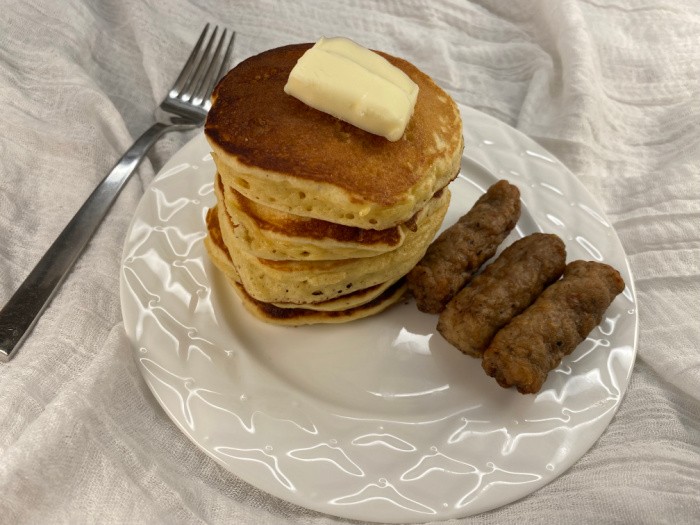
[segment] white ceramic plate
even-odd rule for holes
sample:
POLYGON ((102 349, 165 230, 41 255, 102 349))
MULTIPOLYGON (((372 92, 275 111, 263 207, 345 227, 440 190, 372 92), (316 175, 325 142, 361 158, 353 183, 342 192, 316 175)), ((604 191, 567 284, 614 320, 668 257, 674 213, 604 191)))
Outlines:
POLYGON ((126 331, 147 384, 168 415, 197 446, 237 476, 274 495, 307 508, 362 521, 417 522, 451 518, 482 512, 519 499, 556 478, 589 449, 610 422, 626 389, 636 353, 637 325, 636 301, 628 263, 618 238, 601 210, 579 181, 556 159, 523 134, 480 112, 464 109, 466 151, 460 177, 451 184, 452 203, 444 224, 448 226, 469 209, 479 194, 499 178, 508 178, 520 188, 525 209, 517 227, 505 242, 536 231, 554 232, 567 242, 568 260, 583 258, 608 262, 621 272, 628 288, 614 300, 600 326, 550 375, 539 395, 524 395, 500 387, 483 372, 479 361, 465 356, 447 344, 435 330, 437 317, 420 313, 409 300, 377 316, 338 326, 322 325, 294 328, 267 325, 250 316, 208 259, 203 246, 205 210, 213 203, 214 166, 206 142, 201 134, 175 154, 143 196, 126 239, 121 274, 121 300, 126 331))

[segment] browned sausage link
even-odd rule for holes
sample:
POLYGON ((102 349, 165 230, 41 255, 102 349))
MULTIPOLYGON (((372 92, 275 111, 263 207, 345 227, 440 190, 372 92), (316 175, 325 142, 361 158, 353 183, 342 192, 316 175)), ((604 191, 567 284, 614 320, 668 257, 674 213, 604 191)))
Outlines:
POLYGON ((533 304, 498 332, 484 353, 482 365, 487 374, 494 377, 502 387, 516 386, 520 393, 535 393, 539 391, 549 372, 560 364, 562 357, 571 353, 601 321, 604 313, 614 299, 624 288, 624 282, 617 270, 605 264, 588 261, 575 261, 567 265, 562 279, 548 287, 533 304))
POLYGON ((419 310, 429 313, 440 313, 450 299, 467 283, 482 264, 496 253, 498 247, 518 221, 520 213, 519 189, 502 179, 490 187, 486 193, 479 198, 469 212, 460 218, 458 222, 446 230, 431 244, 423 258, 408 275, 408 286, 415 298, 419 310))
POLYGON ((560 277, 566 265, 566 252, 564 242, 557 236, 552 234, 534 233, 515 242, 505 249, 493 263, 489 265, 451 300, 440 315, 437 327, 445 339, 464 353, 476 357, 480 357, 498 330, 533 303, 545 288, 560 277))

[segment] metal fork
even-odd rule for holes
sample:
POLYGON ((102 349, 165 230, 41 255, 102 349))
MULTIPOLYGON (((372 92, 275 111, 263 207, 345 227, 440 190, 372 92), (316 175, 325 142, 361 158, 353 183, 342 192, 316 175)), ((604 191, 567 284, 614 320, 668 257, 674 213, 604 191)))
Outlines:
POLYGON ((139 137, 92 193, 0 312, 0 362, 9 361, 29 333, 103 219, 122 188, 155 142, 166 132, 191 129, 203 125, 211 104, 209 99, 212 90, 225 70, 232 51, 235 34, 224 29, 218 39, 219 28, 207 24, 202 32, 194 49, 173 86, 156 111, 156 123, 139 137))

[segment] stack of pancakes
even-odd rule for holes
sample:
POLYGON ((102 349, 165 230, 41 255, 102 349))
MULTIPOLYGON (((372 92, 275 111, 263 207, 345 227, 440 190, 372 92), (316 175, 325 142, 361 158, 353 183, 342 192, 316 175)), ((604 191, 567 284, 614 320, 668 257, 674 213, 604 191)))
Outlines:
POLYGON ((214 92, 205 130, 217 169, 215 183, 216 205, 208 211, 206 247, 214 263, 226 276, 250 312, 266 321, 288 325, 346 321, 377 313, 400 299, 405 291, 403 276, 421 259, 442 222, 449 203, 447 185, 458 173, 463 145, 459 112, 452 99, 424 74, 405 60, 381 54, 418 84, 420 90, 413 115, 402 138, 395 142, 369 133, 312 108, 285 93, 283 89, 293 65, 312 44, 302 44, 273 49, 243 61, 221 80, 214 92))

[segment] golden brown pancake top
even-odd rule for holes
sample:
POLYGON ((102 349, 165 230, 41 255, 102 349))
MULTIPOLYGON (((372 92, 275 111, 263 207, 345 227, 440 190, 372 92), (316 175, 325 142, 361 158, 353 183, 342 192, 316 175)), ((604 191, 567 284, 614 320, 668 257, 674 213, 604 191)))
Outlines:
POLYGON ((301 56, 313 44, 298 44, 273 49, 247 59, 230 71, 218 84, 212 96, 213 104, 206 121, 205 130, 208 138, 245 165, 304 179, 332 184, 346 190, 354 198, 386 205, 394 204, 424 177, 437 159, 453 156, 461 141, 461 123, 458 110, 452 99, 427 76, 407 61, 379 52, 391 63, 405 72, 420 88, 413 115, 402 138, 395 142, 359 129, 330 115, 312 108, 284 92, 283 88, 293 67, 301 56), (447 152, 438 146, 439 141, 447 145, 447 152))

